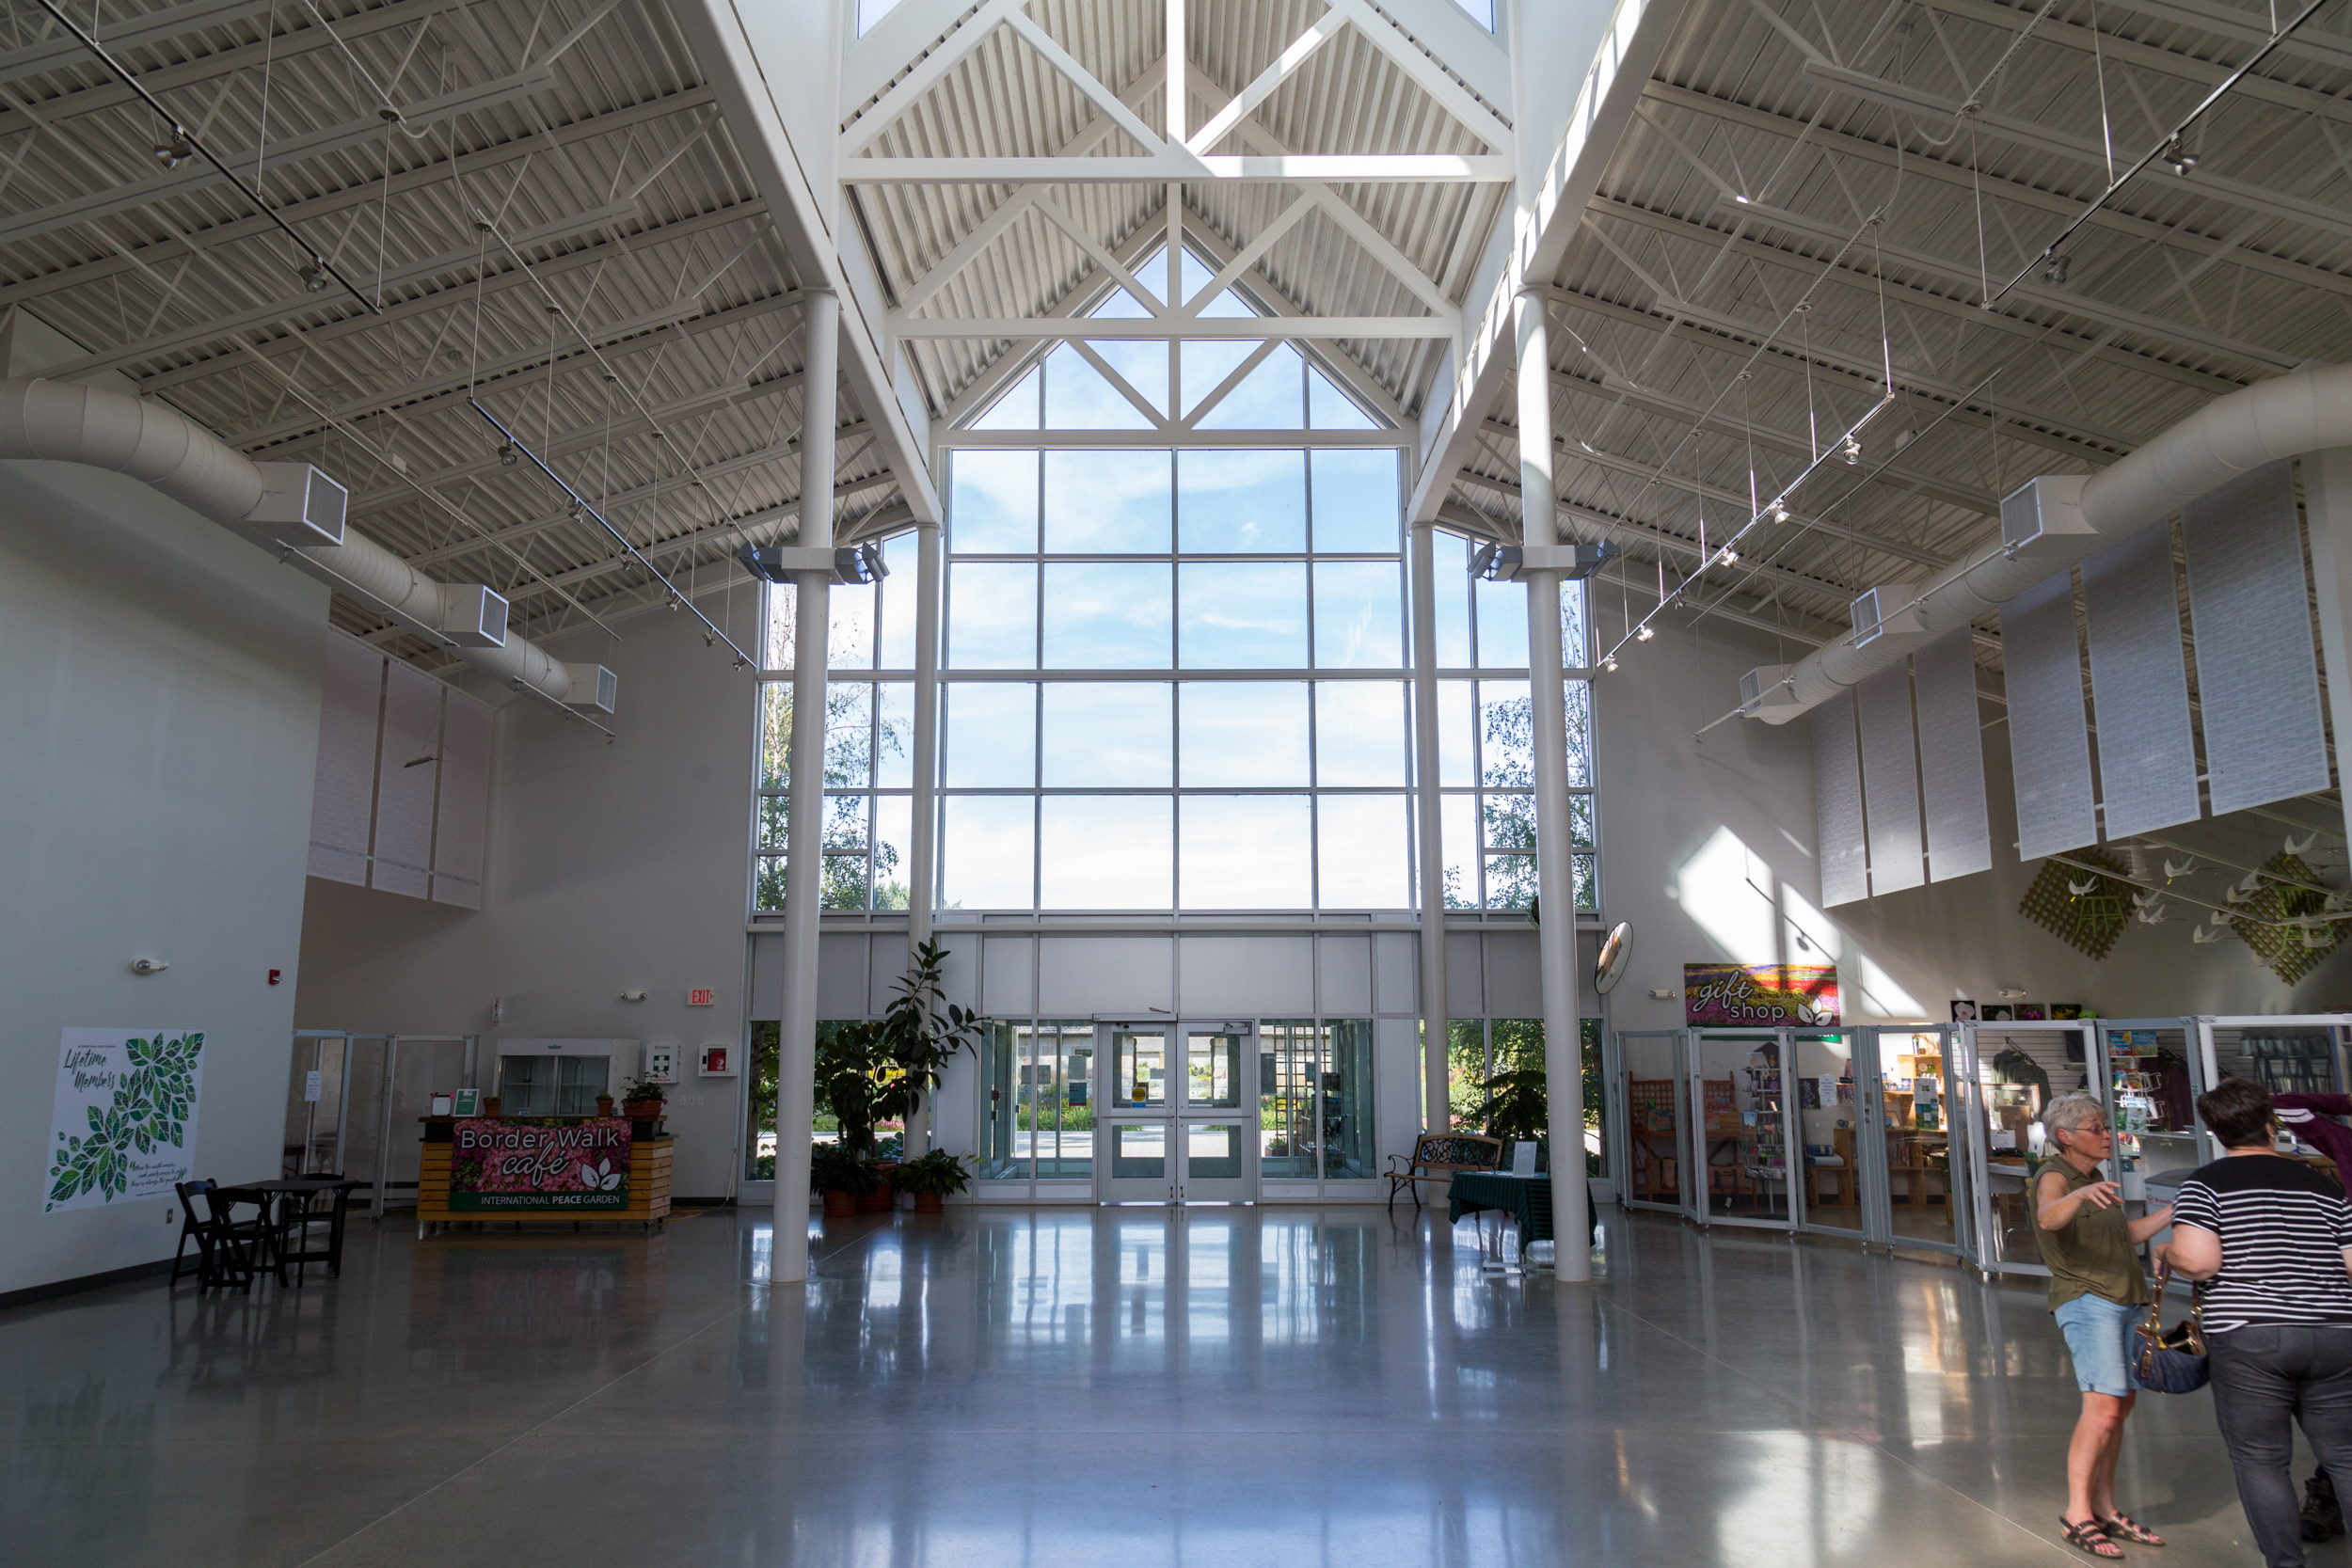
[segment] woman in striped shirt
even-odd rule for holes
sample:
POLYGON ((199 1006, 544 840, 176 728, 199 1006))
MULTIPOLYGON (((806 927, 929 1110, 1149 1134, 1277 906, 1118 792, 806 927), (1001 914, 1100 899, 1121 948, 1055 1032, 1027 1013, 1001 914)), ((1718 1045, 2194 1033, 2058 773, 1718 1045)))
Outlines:
POLYGON ((2293 1480, 2291 1419, 2299 1422, 2325 1471, 2352 1476, 2352 1212, 2342 1186, 2307 1164, 2275 1153, 2278 1125, 2268 1090, 2244 1080, 2226 1080, 2197 1100, 2198 1113, 2227 1156, 2196 1171, 2183 1185, 2174 1208, 2172 1239, 2163 1250, 2174 1272, 2208 1283, 2201 1302, 2216 1414, 2249 1522, 2269 1568, 2300 1568, 2305 1560, 2293 1480))

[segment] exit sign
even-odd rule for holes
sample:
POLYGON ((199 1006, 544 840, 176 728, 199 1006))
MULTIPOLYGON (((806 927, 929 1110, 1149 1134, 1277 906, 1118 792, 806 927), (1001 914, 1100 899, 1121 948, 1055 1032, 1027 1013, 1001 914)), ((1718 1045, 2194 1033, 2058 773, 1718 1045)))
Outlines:
POLYGON ((688 1006, 712 1006, 715 1001, 715 990, 709 988, 690 989, 688 995, 688 1006))

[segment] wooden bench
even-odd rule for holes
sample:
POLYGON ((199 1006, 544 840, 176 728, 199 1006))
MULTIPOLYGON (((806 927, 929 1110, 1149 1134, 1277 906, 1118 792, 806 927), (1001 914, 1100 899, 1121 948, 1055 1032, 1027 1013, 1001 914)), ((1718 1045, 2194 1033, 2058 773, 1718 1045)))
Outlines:
POLYGON ((1386 1174, 1391 1184, 1389 1201, 1391 1212, 1399 1189, 1411 1191, 1417 1211, 1422 1206, 1419 1184, 1425 1181, 1450 1180, 1454 1174, 1464 1171, 1491 1172, 1502 1168, 1505 1140, 1485 1134, 1457 1133, 1425 1133, 1418 1136, 1409 1161, 1400 1169, 1396 1164, 1402 1157, 1391 1154, 1386 1174))

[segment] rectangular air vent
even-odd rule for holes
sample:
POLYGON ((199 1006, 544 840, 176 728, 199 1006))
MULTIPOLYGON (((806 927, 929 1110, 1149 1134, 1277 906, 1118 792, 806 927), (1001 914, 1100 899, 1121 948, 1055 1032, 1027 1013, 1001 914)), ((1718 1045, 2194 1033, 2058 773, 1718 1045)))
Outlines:
POLYGON ((2074 560, 2087 551, 2092 531, 2083 515, 2079 501, 2088 475, 2040 476, 2007 496, 2000 504, 2004 552, 2011 558, 2074 560))
POLYGON ((603 665, 575 664, 565 665, 570 686, 564 704, 579 712, 611 714, 616 709, 617 675, 603 665))
POLYGON ((246 531, 288 545, 309 546, 340 546, 343 542, 349 493, 339 483, 306 463, 259 463, 264 487, 261 499, 243 521, 246 531))
POLYGON ((1853 630, 1853 646, 1861 648, 1889 635, 1924 639, 1925 630, 1916 603, 1922 586, 1917 583, 1897 583, 1871 587, 1851 601, 1851 614, 1853 630))
POLYGON ((459 646, 478 648, 502 647, 506 641, 509 608, 507 599, 483 585, 452 585, 443 587, 443 618, 440 631, 459 646))

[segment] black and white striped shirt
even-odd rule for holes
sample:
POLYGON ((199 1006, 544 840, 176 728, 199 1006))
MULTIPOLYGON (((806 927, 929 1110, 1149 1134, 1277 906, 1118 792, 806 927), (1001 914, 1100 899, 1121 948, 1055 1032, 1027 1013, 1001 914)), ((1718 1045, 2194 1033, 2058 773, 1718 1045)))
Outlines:
POLYGON ((2204 1289, 2202 1320, 2205 1330, 2218 1333, 2255 1325, 2352 1325, 2352 1275, 2347 1275, 2344 1249, 2352 1246, 2352 1209, 2341 1186, 2299 1162, 2272 1155, 2230 1156, 2200 1168, 2180 1187, 2172 1224, 2209 1231, 2221 1239, 2223 1258, 2219 1273, 2204 1289))

